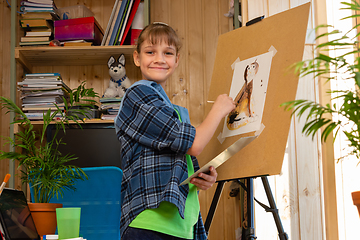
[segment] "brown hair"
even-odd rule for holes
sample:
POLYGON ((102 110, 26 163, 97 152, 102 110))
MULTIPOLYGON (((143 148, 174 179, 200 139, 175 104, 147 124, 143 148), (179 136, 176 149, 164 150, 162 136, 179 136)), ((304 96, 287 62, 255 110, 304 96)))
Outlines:
POLYGON ((181 41, 174 30, 171 27, 164 23, 151 23, 144 28, 140 34, 137 40, 137 45, 136 50, 139 54, 140 53, 140 49, 143 42, 147 40, 152 44, 160 43, 164 40, 169 46, 173 45, 176 49, 177 54, 178 53, 181 47, 181 41))

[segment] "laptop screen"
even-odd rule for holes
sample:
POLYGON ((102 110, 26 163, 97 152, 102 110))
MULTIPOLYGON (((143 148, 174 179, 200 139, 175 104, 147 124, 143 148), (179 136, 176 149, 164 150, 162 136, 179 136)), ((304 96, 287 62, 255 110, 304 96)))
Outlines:
POLYGON ((39 240, 40 238, 37 232, 31 215, 27 203, 24 193, 22 191, 11 189, 5 188, 0 196, 0 219, 1 223, 5 236, 4 236, 6 240, 39 240))

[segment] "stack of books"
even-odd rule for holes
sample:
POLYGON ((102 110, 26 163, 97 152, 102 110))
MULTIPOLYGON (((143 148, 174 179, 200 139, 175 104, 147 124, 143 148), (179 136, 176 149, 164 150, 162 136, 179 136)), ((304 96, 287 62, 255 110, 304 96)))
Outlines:
POLYGON ((20 11, 23 12, 27 13, 28 12, 52 12, 55 8, 56 10, 56 6, 53 0, 22 0, 21 3, 20 11))
POLYGON ((122 98, 120 97, 117 97, 113 98, 100 98, 100 111, 101 109, 103 113, 104 112, 101 117, 102 120, 114 120, 118 113, 122 98))
POLYGON ((139 29, 139 25, 137 23, 136 30, 134 28, 134 34, 132 34, 131 26, 133 22, 139 22, 139 19, 143 19, 143 3, 138 0, 116 0, 106 29, 104 35, 103 39, 101 43, 102 46, 109 45, 118 45, 131 44, 138 35, 138 33, 143 29, 139 29))
POLYGON ((25 33, 23 37, 21 37, 20 46, 39 45, 48 45, 53 38, 53 21, 59 19, 58 15, 53 11, 57 8, 52 0, 29 0, 27 1, 22 1, 20 9, 22 13, 22 17, 19 21, 21 26, 24 30, 25 33))
MULTIPOLYGON (((21 93, 22 105, 22 109, 26 116, 31 120, 43 120, 43 114, 47 112, 49 108, 54 111, 59 107, 64 112, 64 99, 67 100, 69 94, 70 88, 63 82, 60 73, 36 73, 34 74, 26 74, 24 79, 22 82, 18 82, 18 86, 21 93), (55 103, 57 106, 56 108, 55 103)), ((61 117, 60 113, 57 117, 61 117)))

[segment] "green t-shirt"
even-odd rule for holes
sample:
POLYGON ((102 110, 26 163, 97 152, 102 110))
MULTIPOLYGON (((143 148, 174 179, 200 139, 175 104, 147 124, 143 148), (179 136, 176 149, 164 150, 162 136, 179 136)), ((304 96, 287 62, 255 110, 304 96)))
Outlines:
MULTIPOLYGON (((158 208, 154 209, 147 209, 142 212, 130 223, 130 227, 145 229, 159 232, 173 236, 181 238, 190 239, 194 239, 194 226, 197 222, 199 217, 200 207, 197 192, 197 187, 189 182, 189 192, 185 204, 184 219, 181 218, 177 207, 173 204, 169 202, 165 201, 161 202, 158 208)), ((190 176, 194 173, 194 169, 190 155, 186 154, 188 172, 188 176, 190 176)), ((180 122, 181 118, 178 112, 180 122)))

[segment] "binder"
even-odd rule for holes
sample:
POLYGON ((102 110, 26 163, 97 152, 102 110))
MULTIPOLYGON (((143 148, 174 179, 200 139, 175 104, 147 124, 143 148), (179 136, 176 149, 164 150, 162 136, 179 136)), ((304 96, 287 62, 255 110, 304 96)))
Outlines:
POLYGON ((123 0, 121 4, 119 12, 117 16, 116 15, 116 20, 113 31, 110 38, 109 45, 114 45, 116 34, 117 36, 117 32, 120 26, 120 23, 125 10, 125 6, 128 4, 128 0, 123 0))

